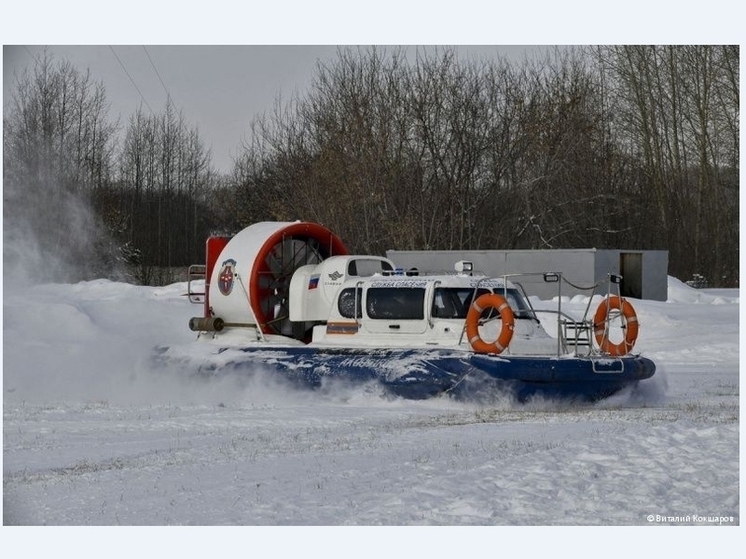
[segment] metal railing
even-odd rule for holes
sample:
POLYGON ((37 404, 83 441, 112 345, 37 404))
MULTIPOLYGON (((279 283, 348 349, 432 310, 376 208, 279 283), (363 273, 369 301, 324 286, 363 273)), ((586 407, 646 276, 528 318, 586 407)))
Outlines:
POLYGON ((192 282, 202 279, 202 280, 206 279, 206 265, 194 264, 188 267, 187 274, 187 295, 190 303, 199 304, 204 303, 205 297, 206 295, 204 291, 198 292, 193 291, 192 286, 192 282))

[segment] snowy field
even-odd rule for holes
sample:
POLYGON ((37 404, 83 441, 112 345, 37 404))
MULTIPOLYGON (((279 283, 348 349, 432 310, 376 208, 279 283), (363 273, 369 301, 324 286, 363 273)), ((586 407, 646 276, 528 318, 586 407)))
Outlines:
MULTIPOLYGON (((718 535, 706 530, 710 557, 714 540, 739 525, 739 290, 695 290, 670 277, 668 302, 633 301, 642 326, 636 349, 657 362, 658 374, 632 391, 592 405, 571 405, 546 400, 520 405, 505 397, 479 406, 445 398, 418 402, 386 398, 372 387, 317 392, 289 391, 271 382, 224 379, 208 382, 188 377, 185 371, 153 370, 147 359, 153 345, 191 342, 187 321, 201 309, 185 301, 185 283, 154 289, 101 280, 70 285, 42 285, 14 290, 5 285, 3 380, 3 521, 4 525, 108 526, 124 525, 359 526, 653 526, 680 544, 688 539, 661 526, 718 526, 718 535)), ((485 534, 441 531, 414 532, 437 551, 470 549, 467 540, 485 534)), ((376 547, 377 532, 365 532, 352 544, 356 556, 376 547)), ((579 297, 562 300, 563 310, 582 315, 587 300, 579 297)), ((498 533, 488 532, 481 549, 495 555, 498 533)), ((551 308, 557 301, 533 301, 536 307, 551 308)), ((615 554, 619 546, 606 544, 604 554, 615 554)), ((611 536, 623 546, 627 537, 613 532, 611 536)), ((205 544, 205 553, 220 549, 205 544)), ((320 538, 337 538, 332 531, 320 538)))

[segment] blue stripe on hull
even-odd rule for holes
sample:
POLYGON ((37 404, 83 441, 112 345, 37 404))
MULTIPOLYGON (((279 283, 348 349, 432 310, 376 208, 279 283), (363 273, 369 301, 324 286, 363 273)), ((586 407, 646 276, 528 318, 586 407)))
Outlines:
POLYGON ((458 397, 474 399, 497 390, 508 391, 522 401, 535 395, 592 400, 603 398, 654 375, 656 365, 649 359, 637 356, 627 356, 619 358, 597 357, 521 357, 477 354, 447 350, 339 348, 300 347, 242 348, 242 356, 229 365, 202 372, 221 374, 228 368, 238 370, 259 366, 279 373, 295 384, 319 388, 326 380, 335 379, 350 382, 379 382, 391 393, 407 398, 422 399, 449 392, 458 397))

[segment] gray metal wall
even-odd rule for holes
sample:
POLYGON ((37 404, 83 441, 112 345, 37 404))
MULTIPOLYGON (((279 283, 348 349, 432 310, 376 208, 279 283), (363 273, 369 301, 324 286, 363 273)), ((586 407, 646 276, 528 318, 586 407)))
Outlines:
POLYGON ((649 251, 643 251, 642 298, 663 301, 668 300, 668 252, 663 250, 651 250, 649 251))
MULTIPOLYGON (((560 249, 556 250, 514 250, 444 251, 405 251, 389 250, 386 255, 399 267, 406 269, 415 267, 422 272, 453 273, 455 261, 464 260, 473 262, 475 271, 491 276, 499 276, 516 273, 539 273, 547 271, 561 272, 564 278, 580 287, 590 287, 599 282, 603 282, 595 293, 606 293, 608 273, 619 274, 623 254, 632 254, 627 260, 631 275, 623 281, 622 288, 627 290, 626 296, 666 301, 667 297, 667 279, 668 251, 642 251, 579 249, 560 249), (642 266, 631 266, 629 262, 639 261, 637 254, 641 254, 642 266)), ((557 284, 545 283, 540 276, 515 279, 523 284, 529 294, 545 299, 549 299, 557 295, 557 284)), ((563 282, 562 295, 590 295, 590 291, 578 290, 563 282)))

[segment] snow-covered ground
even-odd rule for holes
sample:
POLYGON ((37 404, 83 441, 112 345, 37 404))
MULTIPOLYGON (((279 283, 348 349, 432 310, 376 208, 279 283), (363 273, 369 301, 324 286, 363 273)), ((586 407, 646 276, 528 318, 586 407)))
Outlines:
MULTIPOLYGON (((372 388, 318 392, 290 391, 261 380, 222 379, 208 382, 188 377, 186 371, 154 370, 147 360, 152 346, 190 342, 187 320, 201 311, 184 298, 185 283, 154 289, 101 280, 70 285, 51 284, 20 288, 5 287, 3 381, 3 524, 8 525, 383 525, 480 526, 547 525, 694 525, 739 526, 739 290, 695 290, 670 277, 668 302, 633 301, 642 326, 636 349, 656 361, 659 372, 635 390, 592 405, 571 405, 544 400, 521 405, 506 398, 479 405, 443 399, 412 401, 385 398, 372 388)), ((582 315, 587 300, 578 297, 561 302, 564 310, 582 315)), ((425 536, 442 551, 465 535, 437 536, 425 536)), ((355 554, 367 554, 365 541, 354 542, 355 554)), ((483 551, 494 554, 496 542, 490 536, 483 551)), ((556 301, 533 301, 538 307, 556 307, 556 301)))

